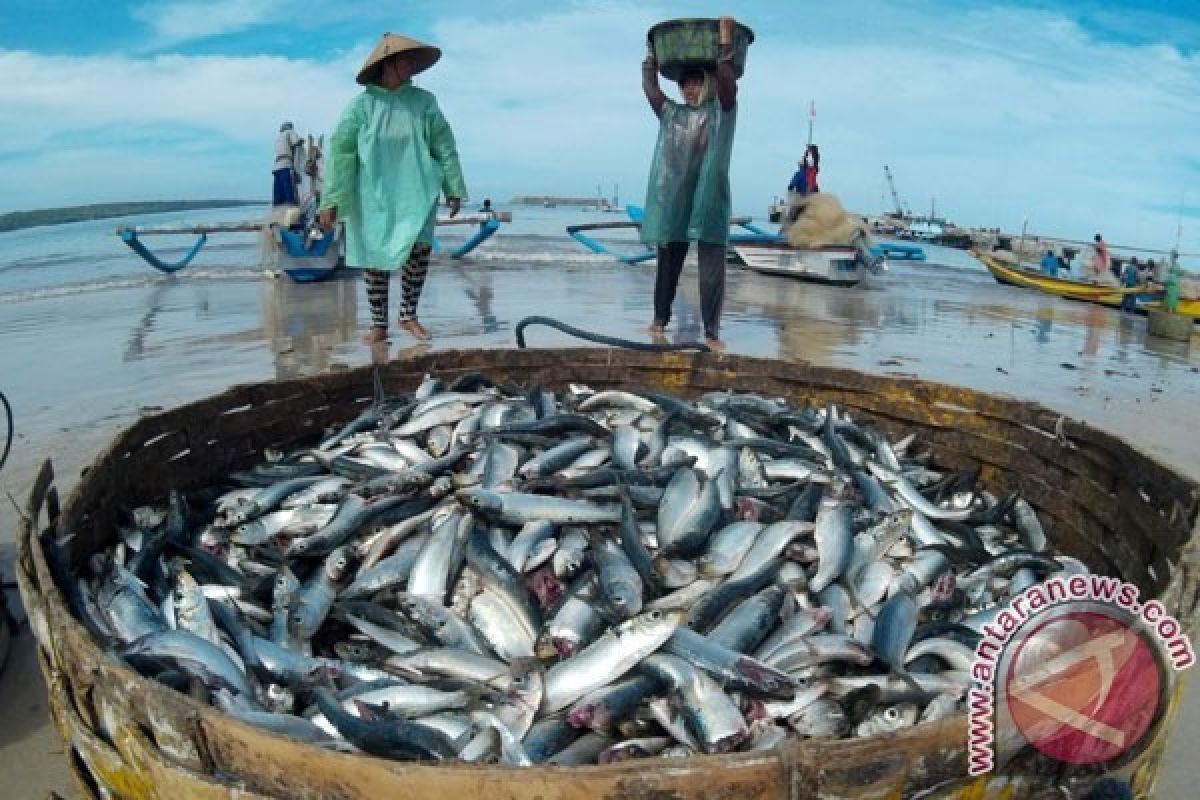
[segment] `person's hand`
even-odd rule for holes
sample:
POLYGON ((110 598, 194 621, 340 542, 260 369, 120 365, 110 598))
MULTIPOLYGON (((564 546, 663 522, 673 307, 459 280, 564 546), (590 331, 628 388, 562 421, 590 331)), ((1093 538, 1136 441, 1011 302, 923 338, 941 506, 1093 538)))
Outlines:
POLYGON ((721 45, 728 45, 732 44, 734 28, 736 23, 734 18, 729 16, 723 16, 719 18, 719 41, 721 45))
POLYGON ((452 218, 456 216, 461 210, 461 199, 457 197, 451 197, 446 199, 450 210, 449 215, 452 218))
POLYGON ((337 219, 337 211, 336 207, 330 207, 321 211, 318 216, 318 225, 322 231, 327 233, 333 229, 337 219))

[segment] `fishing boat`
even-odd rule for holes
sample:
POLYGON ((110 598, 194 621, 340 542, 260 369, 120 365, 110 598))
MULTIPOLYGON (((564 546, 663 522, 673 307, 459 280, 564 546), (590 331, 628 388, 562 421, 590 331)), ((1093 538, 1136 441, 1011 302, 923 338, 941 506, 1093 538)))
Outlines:
MULTIPOLYGON (((626 205, 625 210, 629 220, 623 221, 579 224, 567 226, 566 231, 570 236, 593 253, 611 256, 626 264, 637 264, 656 258, 656 251, 637 242, 642 249, 627 253, 618 253, 603 243, 593 238, 589 233, 604 230, 639 229, 644 219, 644 208, 634 205, 626 205)), ((754 224, 750 217, 735 217, 730 220, 730 224, 737 232, 730 234, 729 241, 731 246, 741 243, 763 243, 780 241, 780 235, 762 228, 754 224)))
MULTIPOLYGON (((1180 298, 1174 311, 1174 313, 1190 317, 1195 321, 1200 321, 1200 299, 1194 298, 1180 298)), ((1139 310, 1144 311, 1159 310, 1163 310, 1163 303, 1161 299, 1139 302, 1139 310)))
MULTIPOLYGON (((729 236, 728 261, 734 265, 766 274, 775 274, 834 285, 851 286, 862 282, 869 272, 885 272, 889 255, 896 253, 903 258, 924 260, 925 253, 921 248, 890 244, 871 245, 867 254, 850 245, 838 245, 806 249, 796 248, 788 243, 782 232, 772 232, 754 224, 750 217, 734 217, 729 221, 734 231, 729 236)), ((656 250, 642 245, 641 250, 620 254, 588 234, 596 231, 639 228, 644 218, 644 208, 629 204, 626 208, 629 221, 594 223, 566 226, 568 234, 593 253, 611 256, 626 264, 639 264, 656 258, 656 250)))
POLYGON ((1031 289, 1070 299, 1087 301, 1115 308, 1119 307, 1124 297, 1129 294, 1135 295, 1140 304, 1160 300, 1163 292, 1145 287, 1126 288, 1050 276, 1040 271, 1005 263, 993 256, 970 250, 970 254, 980 261, 999 283, 1031 289))
MULTIPOLYGON (((344 240, 340 224, 333 232, 322 233, 318 229, 286 224, 287 219, 272 219, 196 225, 140 226, 120 226, 116 232, 119 238, 150 266, 166 274, 174 274, 188 267, 206 244, 210 235, 221 233, 258 233, 262 245, 261 266, 272 273, 283 273, 296 282, 306 283, 328 280, 344 265, 344 240), (152 252, 140 238, 151 235, 194 235, 198 237, 180 260, 167 261, 152 252)), ((477 225, 479 229, 462 244, 449 251, 448 256, 457 259, 464 257, 493 235, 503 222, 511 222, 511 212, 491 212, 483 214, 437 219, 437 226, 477 225)), ((435 237, 434 250, 440 252, 444 249, 435 237)))
POLYGON ((868 258, 857 247, 850 245, 831 245, 797 249, 785 241, 736 243, 732 245, 745 268, 759 273, 792 277, 807 281, 840 286, 852 286, 862 283, 869 274, 886 268, 886 257, 872 252, 868 258))
POLYGON ((902 260, 925 261, 927 257, 925 250, 921 246, 890 242, 872 245, 871 251, 885 255, 891 260, 902 260))

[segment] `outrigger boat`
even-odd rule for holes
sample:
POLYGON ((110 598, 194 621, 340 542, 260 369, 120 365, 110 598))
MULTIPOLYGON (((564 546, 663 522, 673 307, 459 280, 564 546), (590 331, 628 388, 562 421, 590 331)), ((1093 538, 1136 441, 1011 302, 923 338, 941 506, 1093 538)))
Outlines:
POLYGON ((733 248, 746 268, 759 273, 792 277, 807 281, 838 286, 853 286, 863 282, 869 274, 877 274, 887 270, 887 254, 876 247, 868 247, 864 242, 860 245, 827 245, 799 248, 782 239, 770 242, 753 242, 733 243, 733 248))
POLYGON ((1143 311, 1147 304, 1162 299, 1163 290, 1143 287, 1127 288, 1054 277, 1040 271, 1008 264, 994 257, 972 249, 968 252, 981 262, 999 283, 1031 289, 1070 299, 1090 302, 1118 309, 1124 297, 1133 294, 1143 311))
MULTIPOLYGON (((267 257, 269 267, 280 270, 297 282, 313 282, 329 279, 344 263, 344 244, 341 224, 333 232, 318 236, 290 229, 274 220, 192 225, 154 226, 120 226, 116 232, 123 242, 149 265, 163 273, 172 274, 188 267, 206 243, 210 234, 223 233, 257 233, 269 237, 271 249, 267 257), (195 235, 199 237, 180 260, 170 262, 164 260, 149 250, 139 237, 150 235, 195 235)), ((503 222, 511 222, 511 212, 492 212, 487 214, 480 214, 438 219, 437 226, 478 225, 478 229, 467 241, 451 250, 448 255, 455 260, 464 257, 493 235, 503 222)), ((435 250, 441 251, 441 244, 435 239, 435 250)))
MULTIPOLYGON (((789 244, 782 232, 772 232, 755 225, 749 217, 735 217, 730 220, 731 226, 742 229, 729 235, 730 260, 750 270, 769 274, 784 275, 817 282, 847 286, 860 283, 870 271, 879 272, 886 269, 886 261, 890 253, 899 252, 894 245, 873 245, 866 255, 853 245, 812 248, 796 248, 789 244)), ((655 258, 656 250, 644 246, 640 252, 618 253, 587 234, 599 230, 630 229, 639 227, 645 215, 641 207, 631 205, 626 207, 630 221, 595 223, 567 226, 567 233, 593 253, 612 256, 624 264, 638 264, 655 258)), ((901 258, 924 258, 924 251, 919 248, 902 247, 901 258)))
MULTIPOLYGON (((591 237, 588 233, 600 230, 639 229, 644 219, 644 208, 634 205, 626 205, 625 210, 630 219, 626 221, 593 223, 567 226, 566 230, 569 235, 592 252, 603 255, 609 255, 626 264, 637 264, 656 258, 656 250, 642 245, 641 252, 617 253, 604 244, 591 237)), ((750 217, 736 217, 730 220, 731 225, 742 229, 746 233, 735 233, 730 236, 730 243, 758 241, 777 241, 778 235, 753 224, 750 217)))

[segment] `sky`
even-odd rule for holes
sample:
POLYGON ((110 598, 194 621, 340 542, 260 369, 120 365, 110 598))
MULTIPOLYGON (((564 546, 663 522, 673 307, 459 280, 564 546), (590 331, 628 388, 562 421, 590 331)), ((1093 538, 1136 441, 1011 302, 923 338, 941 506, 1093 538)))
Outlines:
POLYGON ((377 0, 108 0, 0 1, 0 211, 111 201, 224 197, 269 199, 273 143, 281 121, 292 120, 301 134, 329 133, 358 87, 353 76, 384 30, 410 35, 442 47, 443 59, 415 82, 435 94, 455 133, 472 202, 530 194, 611 195, 617 185, 621 202, 641 202, 658 125, 639 88, 647 29, 665 19, 733 13, 755 33, 742 79, 731 175, 735 213, 761 216, 785 187, 807 140, 809 118, 822 155, 821 186, 858 213, 873 214, 893 208, 882 167, 890 166, 903 205, 966 224, 1090 239, 1098 231, 1117 245, 1170 248, 1182 223, 1182 250, 1200 253, 1200 21, 1196 0, 1079 0, 1075 2, 928 0, 809 2, 596 1, 384 2, 377 0))

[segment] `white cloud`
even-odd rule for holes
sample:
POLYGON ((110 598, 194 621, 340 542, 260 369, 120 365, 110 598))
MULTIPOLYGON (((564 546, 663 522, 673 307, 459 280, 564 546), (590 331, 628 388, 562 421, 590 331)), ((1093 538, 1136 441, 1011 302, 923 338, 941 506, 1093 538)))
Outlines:
POLYGON ((277 18, 287 6, 282 0, 180 0, 176 2, 153 2, 134 8, 132 14, 134 18, 149 25, 154 35, 152 45, 158 49, 187 41, 240 32, 277 18))
MULTIPOLYGON (((1080 238, 1100 230, 1112 241, 1158 247, 1171 242, 1177 221, 1172 209, 1200 171, 1200 56, 1163 44, 1128 44, 1094 37, 1062 14, 997 7, 938 18, 921 2, 899 8, 858 4, 807 8, 799 20, 777 4, 746 14, 757 35, 743 79, 732 175, 736 212, 760 214, 784 188, 805 141, 809 100, 816 100, 815 136, 822 149, 822 186, 862 212, 886 209, 882 165, 890 164, 904 200, 921 210, 936 196, 938 210, 963 223, 1018 228, 1027 215, 1032 229, 1080 238)), ((65 60, 19 51, 0 51, 0 126, 0 208, 53 203, 60 176, 130 198, 211 185, 205 193, 262 195, 272 139, 281 118, 294 119, 299 130, 328 131, 357 87, 351 79, 374 35, 329 60, 207 56, 86 56, 65 60), (210 133, 221 147, 178 150, 166 143, 153 154, 97 136, 90 158, 69 160, 51 144, 105 129, 167 126, 210 133), (46 175, 39 202, 29 200, 29 183, 7 180, 18 169, 22 176, 46 175), (150 163, 175 164, 174 171, 143 169, 150 163), (32 153, 18 162, 3 153, 32 153)), ((467 11, 446 12, 430 37, 445 50, 442 61, 417 81, 435 92, 457 135, 472 196, 546 192, 591 194, 598 183, 620 183, 622 200, 640 200, 657 127, 641 93, 639 67, 649 26, 683 12, 644 5, 585 4, 527 17, 516 14, 472 18, 467 11)), ((1185 249, 1200 250, 1200 231, 1185 230, 1185 249)))
MULTIPOLYGON (((809 100, 816 99, 815 137, 822 147, 823 186, 863 212, 885 209, 883 163, 892 166, 903 198, 919 211, 936 198, 938 210, 963 223, 1019 228, 1025 215, 1036 230, 1083 238, 1100 228, 1112 240, 1161 246, 1175 229, 1175 217, 1148 207, 1174 203, 1196 174, 1186 175, 1185 162, 1200 140, 1200 59, 1164 45, 1128 45, 1095 39, 1062 14, 998 8, 932 19, 917 8, 877 8, 866 18, 861 3, 852 8, 807 9, 801 20, 773 8, 769 18, 748 20, 756 32, 743 81, 732 176, 736 211, 758 214, 784 188, 806 139, 809 100)), ((435 87, 467 153, 494 153, 512 168, 514 191, 591 191, 597 181, 620 180, 628 195, 642 192, 656 126, 641 94, 638 68, 648 27, 669 15, 655 7, 599 6, 482 26, 463 19, 444 19, 436 32, 447 54, 425 82, 435 87)))
POLYGON ((0 51, 0 73, 7 77, 0 85, 0 124, 7 133, 0 143, 0 152, 39 146, 54 134, 65 131, 173 124, 211 131, 241 143, 251 143, 275 132, 281 119, 294 118, 298 128, 326 129, 332 124, 338 100, 346 100, 356 88, 344 78, 352 68, 350 61, 323 63, 266 56, 246 57, 161 55, 141 60, 122 56, 96 56, 65 59, 18 51, 0 51))

